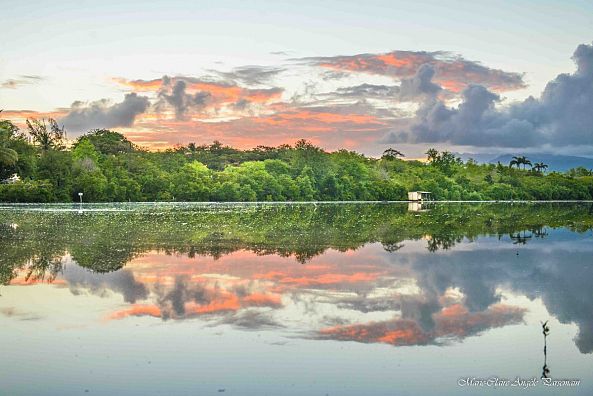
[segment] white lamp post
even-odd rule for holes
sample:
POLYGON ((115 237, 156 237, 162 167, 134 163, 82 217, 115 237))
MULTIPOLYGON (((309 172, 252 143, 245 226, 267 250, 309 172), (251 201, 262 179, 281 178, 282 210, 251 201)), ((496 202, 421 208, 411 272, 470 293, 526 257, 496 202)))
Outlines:
POLYGON ((83 201, 82 202, 83 193, 81 192, 78 193, 78 194, 80 201, 81 205, 83 201))

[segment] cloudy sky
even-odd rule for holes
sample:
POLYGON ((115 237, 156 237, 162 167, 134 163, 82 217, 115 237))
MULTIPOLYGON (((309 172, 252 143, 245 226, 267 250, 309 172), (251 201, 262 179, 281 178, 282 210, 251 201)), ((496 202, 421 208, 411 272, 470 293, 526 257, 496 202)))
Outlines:
POLYGON ((1 0, 2 46, 0 53, 0 106, 3 116, 21 124, 27 117, 54 117, 64 124, 71 138, 94 128, 109 128, 125 133, 131 140, 155 149, 193 142, 201 144, 217 140, 241 148, 289 143, 303 137, 329 150, 348 148, 376 156, 389 146, 396 146, 411 157, 419 156, 429 147, 475 153, 550 152, 593 156, 593 3, 585 1, 423 1, 297 1, 198 1, 194 2, 48 1, 13 2, 1 0))

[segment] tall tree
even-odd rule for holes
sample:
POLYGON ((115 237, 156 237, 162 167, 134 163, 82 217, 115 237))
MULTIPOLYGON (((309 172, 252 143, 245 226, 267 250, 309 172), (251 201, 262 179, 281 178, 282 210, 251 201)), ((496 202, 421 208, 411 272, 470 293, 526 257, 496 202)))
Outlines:
POLYGON ((510 160, 509 167, 517 166, 518 170, 522 164, 523 165, 523 169, 525 169, 527 165, 531 166, 532 162, 524 156, 513 156, 511 162, 510 160))
POLYGON ((542 162, 536 162, 533 166, 533 170, 537 171, 535 172, 540 172, 540 173, 544 171, 548 168, 548 165, 542 162))
POLYGON ((510 162, 509 163, 509 168, 512 168, 513 166, 517 166, 518 169, 521 163, 521 157, 517 156, 513 156, 510 162))
POLYGON ((383 153, 382 158, 385 159, 395 159, 399 157, 405 157, 405 155, 401 152, 398 150, 391 148, 387 148, 383 153))
POLYGON ((429 148, 431 149, 427 150, 426 154, 429 162, 434 162, 438 157, 439 152, 435 149, 433 148, 429 148))
POLYGON ((64 127, 60 127, 54 119, 50 118, 46 120, 44 119, 39 120, 35 119, 27 119, 26 122, 29 133, 32 137, 34 142, 45 152, 51 150, 63 150, 65 147, 64 141, 66 137, 64 127))

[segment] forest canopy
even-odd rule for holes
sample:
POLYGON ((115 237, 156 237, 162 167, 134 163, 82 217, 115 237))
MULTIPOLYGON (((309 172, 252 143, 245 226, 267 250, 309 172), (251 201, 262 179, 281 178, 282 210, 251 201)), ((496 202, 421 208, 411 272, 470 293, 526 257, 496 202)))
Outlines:
POLYGON ((474 160, 463 161, 451 152, 428 149, 426 161, 405 160, 405 154, 395 148, 386 149, 381 158, 371 158, 349 150, 328 152, 304 140, 276 147, 258 146, 252 149, 242 150, 224 145, 218 141, 205 145, 190 144, 156 152, 148 151, 138 146, 116 131, 101 129, 92 130, 81 136, 68 147, 65 131, 53 120, 33 120, 27 120, 27 130, 21 130, 11 121, 0 119, 0 202, 77 202, 82 192, 85 202, 152 201, 367 201, 407 200, 407 191, 430 191, 435 200, 588 200, 593 198, 593 174, 589 169, 577 168, 564 173, 547 172, 547 165, 542 163, 532 164, 526 156, 516 157, 508 164, 477 164, 474 160))

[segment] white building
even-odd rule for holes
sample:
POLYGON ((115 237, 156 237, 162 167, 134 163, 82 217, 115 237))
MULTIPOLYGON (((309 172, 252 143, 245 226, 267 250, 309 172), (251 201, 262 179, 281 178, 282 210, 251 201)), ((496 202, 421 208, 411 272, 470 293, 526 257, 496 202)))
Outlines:
POLYGON ((427 201, 431 200, 430 196, 431 192, 421 191, 410 191, 412 192, 408 192, 408 200, 411 201, 427 201))

